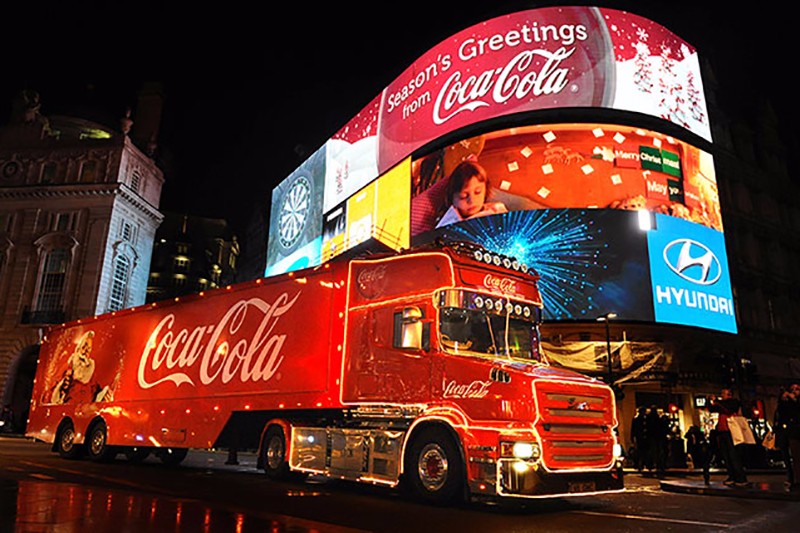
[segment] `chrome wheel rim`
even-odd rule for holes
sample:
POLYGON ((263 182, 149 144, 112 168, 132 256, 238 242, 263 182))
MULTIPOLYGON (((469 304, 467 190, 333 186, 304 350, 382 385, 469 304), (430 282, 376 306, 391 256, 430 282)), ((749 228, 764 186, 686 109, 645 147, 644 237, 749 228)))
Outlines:
POLYGON ((438 444, 430 443, 423 448, 419 456, 418 465, 418 472, 419 478, 424 488, 429 491, 435 491, 439 490, 445 485, 448 475, 448 461, 446 453, 438 444))
POLYGON ((60 441, 61 449, 66 452, 69 452, 73 447, 75 434, 73 428, 70 427, 63 430, 61 436, 60 441))
POLYGON ((105 435, 102 430, 98 430, 93 432, 90 444, 90 449, 92 454, 96 456, 101 454, 105 445, 105 435))

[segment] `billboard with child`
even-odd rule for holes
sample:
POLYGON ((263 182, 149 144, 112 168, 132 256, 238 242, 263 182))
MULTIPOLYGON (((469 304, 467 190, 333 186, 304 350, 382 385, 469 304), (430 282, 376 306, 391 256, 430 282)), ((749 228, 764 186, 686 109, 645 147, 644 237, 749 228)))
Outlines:
MULTIPOLYGON (((446 39, 416 60, 325 143, 311 159, 324 155, 319 174, 321 196, 315 198, 315 227, 321 226, 323 217, 331 218, 326 224, 335 227, 337 218, 350 197, 421 148, 466 127, 500 117, 524 124, 526 113, 557 108, 606 108, 645 114, 672 122, 707 140, 712 138, 696 49, 659 24, 628 12, 596 7, 564 6, 534 9, 500 16, 470 27, 446 39)), ((285 206, 277 196, 271 209, 282 209, 284 214, 271 220, 267 272, 273 275, 305 263, 314 254, 318 263, 321 254, 319 238, 289 252, 285 238, 272 238, 273 234, 296 236, 299 216, 286 216, 285 206)), ((637 154, 643 160, 676 172, 674 154, 651 146, 637 154)), ((650 196, 692 194, 663 180, 651 183, 650 196)), ((287 191, 291 184, 282 183, 278 188, 287 191)), ((537 197, 549 194, 546 186, 537 197)), ((294 182, 294 174, 285 180, 294 182)))
POLYGON ((442 148, 414 161, 412 168, 412 190, 410 229, 412 236, 470 218, 509 211, 561 208, 605 208, 635 210, 644 209, 685 219, 721 231, 722 223, 715 172, 711 155, 697 147, 657 132, 620 125, 588 123, 584 124, 552 124, 516 127, 485 133, 442 148))

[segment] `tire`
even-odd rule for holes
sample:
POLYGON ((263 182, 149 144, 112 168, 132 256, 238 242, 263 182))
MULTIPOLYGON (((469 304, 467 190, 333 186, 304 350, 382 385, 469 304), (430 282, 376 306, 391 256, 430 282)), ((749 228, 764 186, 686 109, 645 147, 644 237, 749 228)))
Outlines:
POLYGON ((289 465, 286 459, 286 450, 287 450, 285 434, 281 426, 273 425, 268 428, 264 438, 261 450, 263 466, 266 474, 270 479, 284 481, 289 479, 290 475, 289 465))
POLYGON ((97 462, 108 462, 112 460, 116 457, 118 450, 114 447, 107 444, 107 427, 105 423, 101 421, 92 425, 88 433, 88 437, 85 444, 87 453, 91 460, 97 462))
POLYGON ((156 455, 163 464, 170 466, 177 466, 185 459, 188 453, 188 449, 184 448, 158 448, 155 453, 156 455))
POLYGON ((458 446, 454 440, 444 429, 432 427, 422 430, 414 439, 406 456, 405 473, 414 495, 425 502, 440 505, 451 505, 464 500, 464 466, 458 446))
POLYGON ((76 433, 75 434, 74 424, 68 420, 63 422, 56 435, 56 449, 60 457, 71 460, 80 458, 83 453, 83 447, 80 445, 75 443, 74 441, 76 433))
POLYGON ((123 453, 128 462, 137 464, 143 462, 150 454, 151 450, 147 447, 126 447, 123 451, 123 453))

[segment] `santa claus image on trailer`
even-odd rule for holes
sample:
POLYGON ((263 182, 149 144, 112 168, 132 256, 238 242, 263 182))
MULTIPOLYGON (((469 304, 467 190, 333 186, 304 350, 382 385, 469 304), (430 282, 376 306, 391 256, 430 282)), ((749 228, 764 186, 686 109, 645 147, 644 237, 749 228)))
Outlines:
POLYGON ((78 403, 87 403, 110 400, 111 392, 109 386, 101 387, 94 377, 95 371, 95 360, 91 357, 91 353, 93 344, 94 332, 90 330, 84 333, 79 339, 73 352, 68 356, 65 369, 60 374, 60 378, 51 390, 47 402, 53 404, 78 403))

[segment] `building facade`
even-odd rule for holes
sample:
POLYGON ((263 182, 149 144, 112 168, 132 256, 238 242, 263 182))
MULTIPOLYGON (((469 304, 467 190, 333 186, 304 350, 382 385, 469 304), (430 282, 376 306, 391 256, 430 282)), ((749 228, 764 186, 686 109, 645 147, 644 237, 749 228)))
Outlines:
POLYGON ((163 222, 156 233, 146 299, 149 303, 226 286, 236 281, 237 273, 237 264, 240 252, 238 238, 232 233, 225 220, 188 215, 183 213, 165 212, 163 222))
POLYGON ((0 397, 4 406, 12 411, 14 429, 24 429, 33 373, 40 341, 49 325, 144 304, 154 236, 163 216, 158 209, 164 176, 152 157, 136 145, 128 135, 133 122, 128 115, 122 119, 118 130, 79 118, 41 115, 38 94, 28 91, 21 94, 10 121, 0 132, 0 397))

